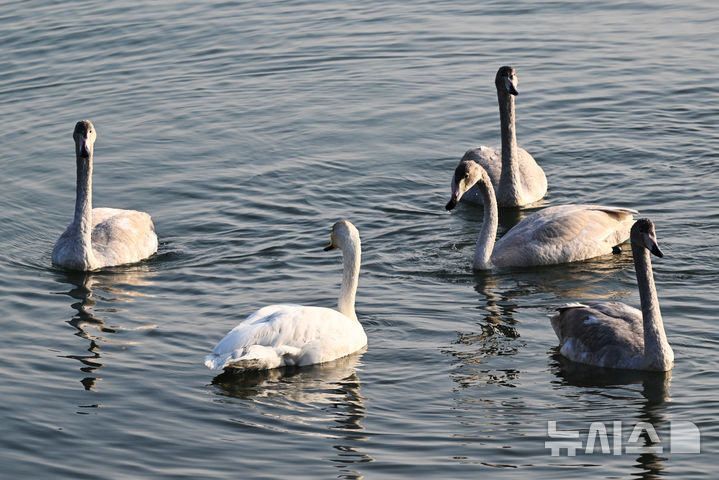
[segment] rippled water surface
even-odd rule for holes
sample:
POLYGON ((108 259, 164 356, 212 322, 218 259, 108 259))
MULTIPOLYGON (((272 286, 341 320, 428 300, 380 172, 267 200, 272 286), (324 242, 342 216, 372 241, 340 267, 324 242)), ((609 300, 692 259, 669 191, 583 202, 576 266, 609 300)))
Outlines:
MULTIPOLYGON (((45 2, 5 2, 0 12, 0 162, 0 296, 3 308, 0 365, 0 465, 6 478, 255 478, 714 478, 719 451, 717 294, 719 203, 719 53, 719 10, 712 0, 681 2, 512 2, 500 0, 485 2, 45 2), (621 374, 578 368, 561 360, 547 317, 555 306, 569 301, 613 299, 639 305, 630 252, 571 265, 488 273, 473 273, 470 262, 483 210, 464 204, 451 214, 444 211, 452 172, 463 151, 480 144, 499 145, 499 126, 493 75, 505 63, 517 68, 520 94, 517 98, 518 140, 546 170, 550 189, 543 206, 572 202, 612 204, 635 208, 654 220, 665 257, 653 260, 657 287, 676 364, 670 375, 621 374), (291 371, 218 376, 204 367, 202 358, 233 325, 260 306, 281 301, 334 306, 341 276, 340 255, 323 251, 333 221, 350 219, 362 234, 363 259, 356 309, 370 340, 367 351, 330 364, 291 371), (50 263, 51 246, 73 216, 75 174, 72 135, 75 121, 89 117, 100 132, 95 146, 94 205, 145 210, 152 215, 161 241, 160 254, 141 264, 87 275, 56 270, 50 263), (662 452, 601 452, 553 455, 546 445, 550 420, 562 431, 578 430, 585 446, 592 421, 606 426, 610 442, 629 439, 637 422, 648 422, 658 433, 662 452), (701 454, 676 453, 668 447, 671 422, 694 422, 701 433, 701 454)), ((500 234, 525 213, 503 212, 500 234)), ((632 445, 657 446, 646 432, 632 445)))

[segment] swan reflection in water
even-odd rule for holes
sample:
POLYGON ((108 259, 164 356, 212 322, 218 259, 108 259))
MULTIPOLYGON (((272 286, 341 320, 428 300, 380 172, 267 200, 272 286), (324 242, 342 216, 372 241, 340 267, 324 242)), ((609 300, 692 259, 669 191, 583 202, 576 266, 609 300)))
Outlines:
MULTIPOLYGON (((134 267, 130 270, 110 270, 96 273, 82 272, 58 271, 56 279, 59 283, 72 285, 72 289, 55 293, 73 298, 71 306, 76 312, 67 323, 76 329, 75 335, 90 342, 87 350, 88 354, 70 354, 61 356, 79 360, 83 365, 80 369, 86 376, 80 380, 85 390, 97 391, 97 382, 102 380, 96 373, 103 365, 100 351, 103 344, 113 343, 127 345, 135 342, 110 337, 124 329, 114 323, 107 324, 106 319, 96 314, 107 314, 108 317, 121 315, 124 311, 119 304, 132 302, 134 298, 147 295, 134 288, 150 285, 148 269, 141 267, 134 267)), ((151 325, 132 328, 133 330, 149 328, 155 328, 151 325)))
MULTIPOLYGON (((608 430, 612 427, 614 421, 622 421, 622 432, 623 446, 646 447, 645 451, 639 454, 632 466, 639 469, 641 473, 631 475, 646 479, 658 479, 664 475, 666 455, 669 447, 669 433, 670 423, 666 416, 666 403, 670 398, 671 371, 657 372, 603 368, 572 362, 559 354, 557 346, 551 349, 550 370, 559 379, 553 383, 556 390, 567 390, 561 393, 589 417, 580 422, 586 425, 593 421, 598 421, 606 425, 608 430), (661 440, 661 445, 655 444, 646 430, 642 430, 640 434, 641 445, 627 443, 628 436, 639 422, 645 422, 652 426, 661 440), (654 453, 651 447, 662 447, 664 453, 654 453), (607 400, 617 408, 607 407, 607 400), (596 418, 599 413, 606 418, 596 418)), ((631 457, 622 450, 622 454, 627 458, 631 457)), ((576 421, 576 411, 571 413, 576 421)))
POLYGON ((457 338, 450 347, 444 349, 443 352, 456 358, 458 363, 452 374, 452 379, 462 387, 481 384, 499 384, 511 386, 518 381, 519 371, 513 367, 502 369, 492 368, 486 360, 490 357, 513 355, 526 343, 521 338, 517 326, 518 322, 514 317, 519 305, 514 301, 512 292, 498 292, 499 279, 488 272, 479 271, 474 274, 476 282, 475 289, 480 295, 480 305, 472 308, 481 310, 481 320, 467 321, 467 328, 475 328, 457 332, 457 338))
POLYGON ((361 451, 361 442, 368 440, 361 423, 366 414, 365 400, 360 393, 360 381, 355 370, 365 348, 356 353, 324 364, 249 371, 227 370, 212 379, 212 389, 221 402, 233 403, 233 399, 240 400, 242 405, 252 409, 257 415, 239 413, 232 421, 256 428, 265 428, 297 434, 307 434, 331 439, 337 457, 330 460, 341 472, 341 478, 360 479, 364 476, 352 466, 363 463, 372 462, 373 458, 361 451), (278 408, 283 412, 278 416, 278 408))
MULTIPOLYGON (((525 308, 541 309, 544 304, 548 307, 578 298, 604 300, 608 297, 619 298, 633 293, 630 289, 617 290, 616 275, 631 275, 632 257, 628 249, 620 254, 609 255, 575 263, 537 268, 511 269, 504 272, 474 271, 475 284, 474 289, 478 295, 478 305, 471 308, 471 317, 477 317, 475 311, 479 310, 479 320, 471 318, 466 322, 467 328, 457 333, 457 339, 444 352, 457 358, 458 364, 452 375, 453 380, 463 387, 488 383, 512 386, 518 385, 520 373, 513 362, 489 361, 490 358, 516 355, 529 344, 522 337, 522 328, 517 317, 522 304, 516 299, 522 299, 525 308), (508 368, 497 368, 505 364, 508 368), (532 300, 537 304, 529 306, 532 300)), ((551 327, 546 320, 546 326, 551 333, 551 327)))

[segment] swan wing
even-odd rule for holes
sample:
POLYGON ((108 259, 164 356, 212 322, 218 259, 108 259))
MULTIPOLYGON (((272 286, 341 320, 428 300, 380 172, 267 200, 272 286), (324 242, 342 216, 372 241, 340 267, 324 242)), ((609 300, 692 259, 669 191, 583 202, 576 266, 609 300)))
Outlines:
POLYGON ((560 353, 572 361, 599 366, 617 368, 636 368, 642 360, 644 351, 642 315, 639 310, 620 302, 605 302, 597 304, 587 305, 577 303, 564 305, 558 308, 559 313, 549 318, 560 343, 560 353))
POLYGON ((360 323, 332 309, 288 304, 265 306, 248 317, 226 335, 205 358, 205 364, 209 369, 236 368, 245 368, 268 369, 284 366, 300 366, 326 362, 348 355, 364 347, 367 343, 367 337, 360 323))
POLYGON ((91 211, 93 215, 92 246, 96 258, 105 266, 111 266, 137 262, 154 254, 158 247, 158 240, 151 217, 146 213, 133 210, 127 210, 108 208, 96 208, 91 211))
POLYGON ((565 205, 547 208, 531 214, 512 228, 496 243, 492 256, 492 263, 497 266, 525 266, 555 264, 587 259, 612 252, 612 248, 628 239, 635 211, 630 209, 590 205, 565 205))
POLYGON ((519 180, 521 187, 521 197, 519 201, 521 206, 527 205, 541 200, 547 193, 548 184, 546 174, 533 157, 524 148, 518 148, 517 155, 517 159, 519 170, 519 180))

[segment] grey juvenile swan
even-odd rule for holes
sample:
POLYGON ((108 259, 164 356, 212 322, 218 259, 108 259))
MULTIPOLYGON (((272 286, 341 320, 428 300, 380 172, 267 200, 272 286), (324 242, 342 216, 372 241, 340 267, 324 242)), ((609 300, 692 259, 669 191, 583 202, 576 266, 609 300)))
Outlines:
POLYGON ((483 198, 484 219, 475 250, 473 269, 485 270, 495 267, 521 267, 564 263, 583 260, 610 253, 628 238, 635 211, 630 209, 592 205, 565 205, 549 207, 531 214, 515 225, 495 244, 498 221, 498 209, 490 178, 486 171, 474 161, 465 160, 456 168, 453 180, 452 196, 446 206, 447 211, 453 209, 469 189, 476 185, 483 198))
MULTIPOLYGON (((518 95, 516 74, 514 68, 505 65, 498 70, 495 79, 500 114, 501 134, 501 150, 483 146, 468 150, 459 162, 470 160, 476 162, 486 170, 492 182, 499 207, 521 207, 535 202, 544 197, 547 191, 547 180, 544 172, 529 153, 517 145, 515 118, 514 96, 518 95)), ((467 201, 482 204, 482 194, 474 187, 463 197, 467 201)))
POLYGON ((94 142, 97 135, 93 124, 86 119, 76 124, 73 136, 75 143, 77 172, 76 203, 73 221, 57 241, 52 252, 52 262, 60 266, 74 270, 89 271, 111 266, 134 263, 153 255, 157 251, 158 241, 151 218, 147 213, 131 210, 92 207, 92 179, 94 142))
POLYGON ((668 371, 673 367, 674 354, 666 338, 651 266, 650 252, 659 257, 663 257, 656 240, 654 224, 648 219, 638 219, 631 229, 631 243, 640 297, 641 311, 620 302, 608 302, 586 305, 578 303, 568 304, 558 308, 559 313, 550 318, 552 326, 560 342, 560 353, 572 361, 601 367, 653 371, 668 371))

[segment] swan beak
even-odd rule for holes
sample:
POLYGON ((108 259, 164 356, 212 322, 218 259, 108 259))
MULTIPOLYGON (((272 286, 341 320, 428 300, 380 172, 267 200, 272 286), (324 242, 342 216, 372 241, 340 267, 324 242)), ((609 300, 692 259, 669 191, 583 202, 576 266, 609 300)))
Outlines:
POLYGON ((664 256, 660 249, 656 240, 652 235, 649 236, 650 244, 650 252, 654 255, 660 258, 664 256))
POLYGON ((334 245, 333 238, 333 233, 335 232, 331 232, 331 236, 329 245, 328 245, 322 250, 327 251, 337 248, 338 247, 334 245))
POLYGON ((452 193, 450 200, 448 202, 445 207, 447 211, 450 211, 455 208, 458 203, 460 199, 459 189, 455 189, 452 193))
POLYGON ((89 157, 90 155, 90 146, 86 137, 81 142, 79 152, 81 157, 89 157))
POLYGON ((661 258, 664 256, 660 249, 659 250, 659 246, 655 243, 650 250, 652 254, 660 258, 661 258))
POLYGON ((506 88, 508 93, 515 96, 519 94, 518 90, 517 90, 515 85, 510 79, 505 77, 504 79, 506 88))

